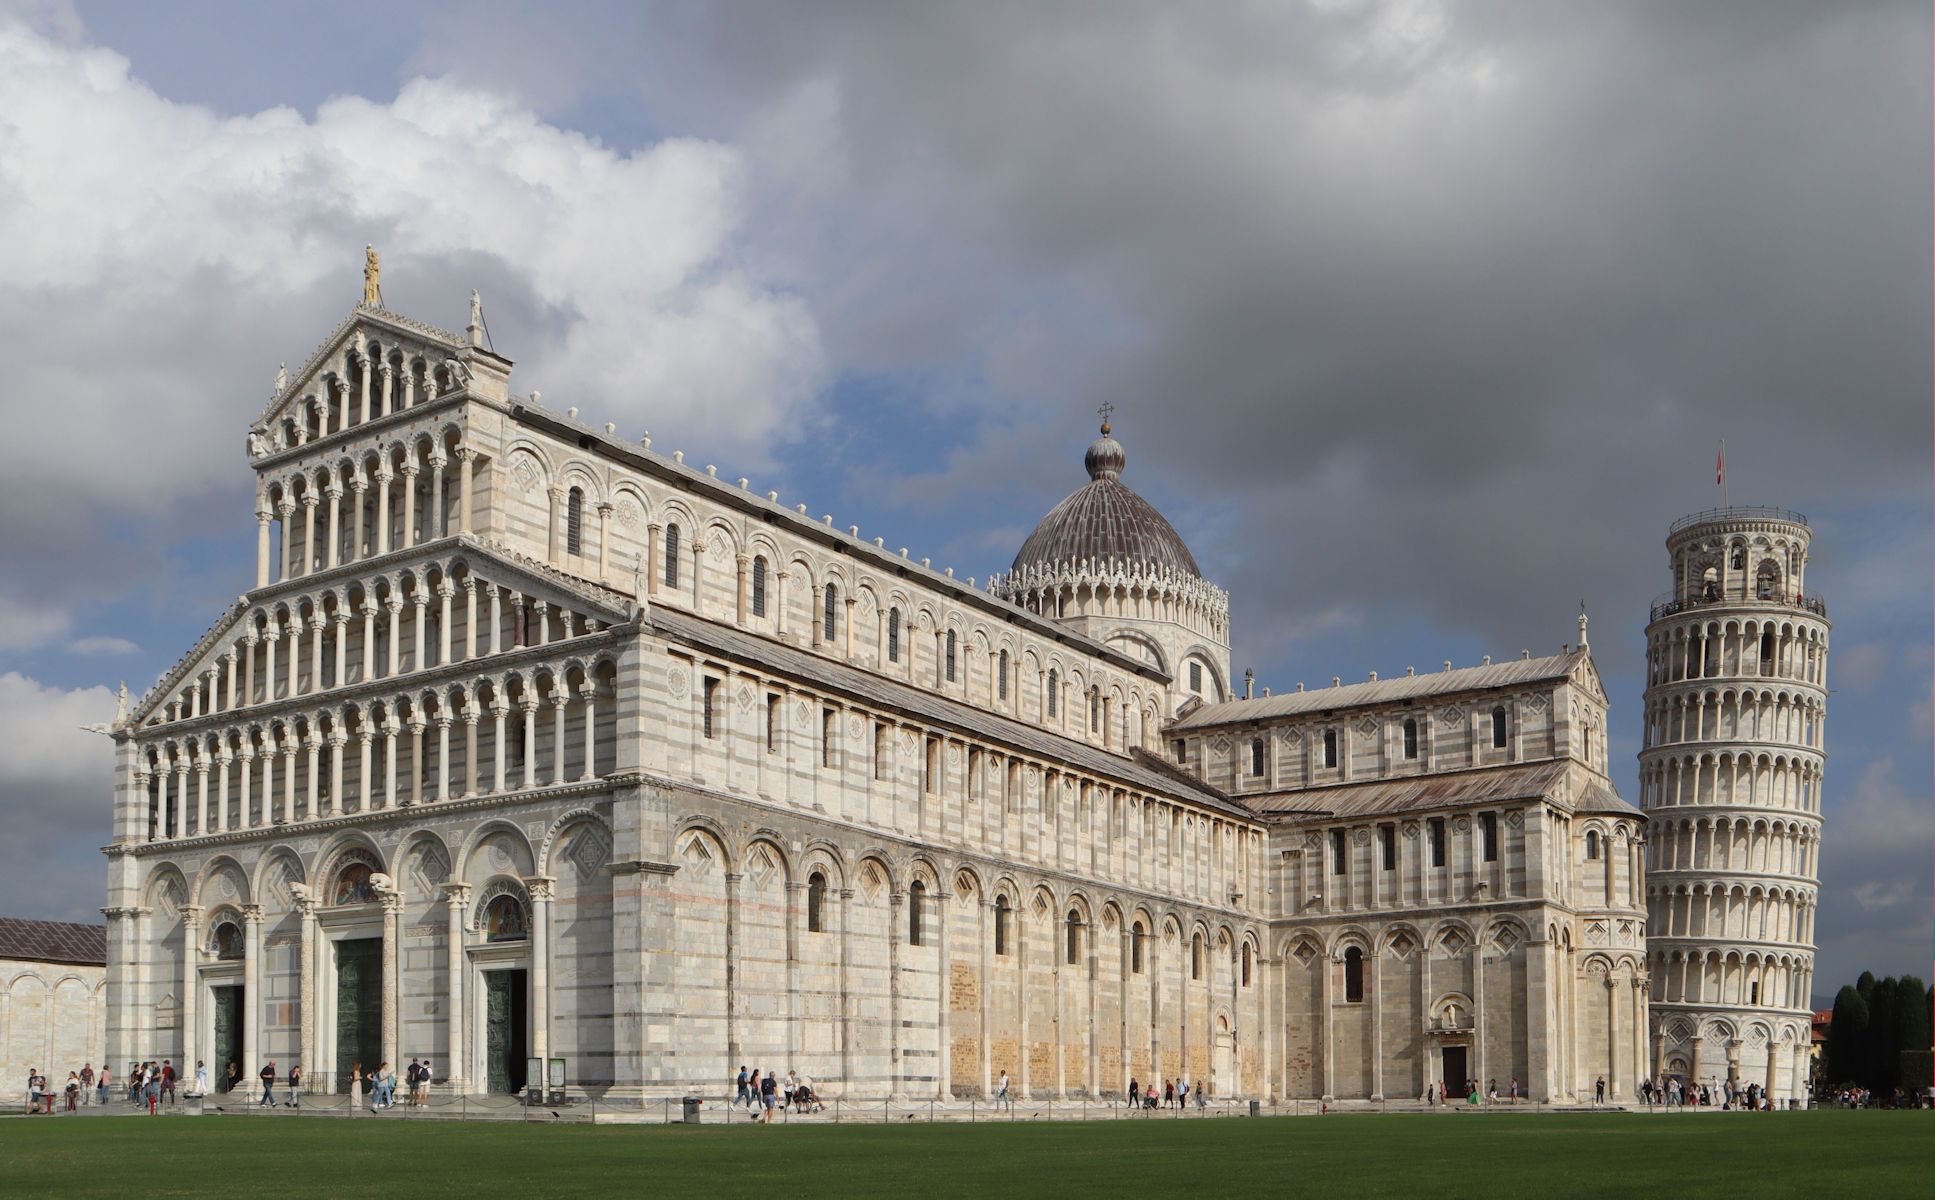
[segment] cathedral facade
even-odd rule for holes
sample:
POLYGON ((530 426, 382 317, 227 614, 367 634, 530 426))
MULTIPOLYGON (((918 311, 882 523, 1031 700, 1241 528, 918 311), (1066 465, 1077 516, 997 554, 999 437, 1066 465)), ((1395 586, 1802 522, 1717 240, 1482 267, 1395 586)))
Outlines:
POLYGON ((528 1061, 564 1059, 566 1087, 618 1098, 715 1091, 743 1064, 810 1075, 828 1095, 922 1099, 988 1096, 1002 1074, 1029 1097, 1117 1097, 1130 1081, 1191 1080, 1219 1097, 1396 1100, 1493 1081, 1540 1100, 1626 1099, 1649 1070, 1640 816, 1607 779, 1604 694, 1585 642, 1558 655, 1257 697, 1230 684, 1228 604, 1163 517, 1121 482, 1127 454, 1106 427, 1085 460, 1089 481, 1047 516, 1004 575, 980 584, 750 488, 512 391, 510 361, 486 348, 477 311, 463 336, 385 311, 371 294, 277 390, 248 435, 258 527, 255 583, 115 726, 118 766, 109 861, 109 1060, 207 1060, 214 1075, 300 1061, 311 1088, 342 1091, 354 1067, 423 1057, 457 1091, 509 1093, 528 1085, 528 1061))

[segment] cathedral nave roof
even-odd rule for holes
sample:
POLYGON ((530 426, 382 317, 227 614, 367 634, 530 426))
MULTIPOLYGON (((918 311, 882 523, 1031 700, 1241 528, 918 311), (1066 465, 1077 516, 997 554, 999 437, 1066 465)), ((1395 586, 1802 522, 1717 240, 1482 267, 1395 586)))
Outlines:
POLYGON ((1302 818, 1322 821, 1387 817, 1418 811, 1491 805, 1513 801, 1551 800, 1579 812, 1600 812, 1635 818, 1644 815, 1599 781, 1589 781, 1576 797, 1564 796, 1568 770, 1577 765, 1566 758, 1302 789, 1244 797, 1244 802, 1271 820, 1292 822, 1302 818))
POLYGON ((1410 675, 1311 690, 1202 705, 1178 720, 1171 728, 1178 731, 1427 698, 1458 692, 1489 690, 1566 679, 1588 657, 1588 651, 1582 647, 1561 654, 1416 675, 1410 675))
POLYGON ((1146 754, 1127 757, 909 685, 674 609, 660 607, 649 610, 649 623, 675 640, 717 652, 736 661, 818 685, 831 693, 857 697, 876 705, 884 713, 902 713, 1014 747, 1049 764, 1066 764, 1070 769, 1119 780, 1159 796, 1178 798, 1243 819, 1255 819, 1248 809, 1205 784, 1179 772, 1153 769, 1146 754))

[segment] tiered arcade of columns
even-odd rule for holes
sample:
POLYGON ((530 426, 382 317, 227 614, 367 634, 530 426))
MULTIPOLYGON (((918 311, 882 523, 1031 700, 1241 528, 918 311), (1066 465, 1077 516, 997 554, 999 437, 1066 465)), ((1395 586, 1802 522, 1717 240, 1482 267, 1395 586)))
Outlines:
POLYGON ((1674 587, 1654 602, 1647 631, 1648 668, 1641 764, 1641 802, 1648 815, 1648 905, 1654 1071, 1692 1083, 1761 1084, 1777 1103, 1806 1099, 1826 708, 1827 617, 1824 603, 1802 586, 1812 532, 1801 515, 1776 509, 1733 507, 1697 514, 1674 525, 1668 540, 1674 587))

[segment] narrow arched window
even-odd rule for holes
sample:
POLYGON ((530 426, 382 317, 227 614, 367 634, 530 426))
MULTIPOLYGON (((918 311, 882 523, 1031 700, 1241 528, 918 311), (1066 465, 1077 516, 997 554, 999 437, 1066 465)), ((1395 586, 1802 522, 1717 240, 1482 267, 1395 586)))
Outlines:
POLYGON ((1200 980, 1202 975, 1203 957, 1203 940, 1201 934, 1194 934, 1191 940, 1191 959, 1190 974, 1192 980, 1200 980))
POLYGON ((1252 954, 1250 945, 1246 942, 1243 946, 1241 952, 1241 963, 1240 982, 1241 986, 1246 988, 1251 986, 1252 954))
POLYGON ((1099 688, 1092 688, 1089 694, 1088 715, 1089 729, 1091 733, 1098 731, 1101 724, 1100 712, 1101 702, 1099 688))
POLYGON ((1059 678, 1057 669, 1051 668, 1047 675, 1046 716, 1052 718, 1057 717, 1058 705, 1059 678))
POLYGON ((1327 768, 1333 768, 1337 766, 1338 754, 1338 742, 1336 729, 1325 730, 1323 737, 1323 765, 1327 768))
POLYGON ((889 661, 899 662, 901 617, 898 608, 892 608, 889 613, 887 633, 887 651, 889 661))
POLYGON ((1502 749, 1507 746, 1506 725, 1506 710, 1500 706, 1494 708, 1491 713, 1491 740, 1493 748, 1502 749))
POLYGON ((926 889, 923 882, 916 880, 909 886, 908 903, 908 944, 914 946, 923 945, 923 929, 926 889))
POLYGON ((1250 774, 1259 778, 1264 774, 1266 753, 1263 739, 1259 737, 1251 739, 1250 748, 1250 774))
POLYGON ((1081 923, 1079 913, 1072 909, 1067 913, 1065 925, 1065 962, 1069 965, 1077 965, 1079 961, 1081 923))
POLYGON ((750 587, 752 612, 755 617, 764 617, 766 613, 766 590, 767 564, 764 556, 756 556, 753 561, 750 587))
POLYGON ((946 631, 945 638, 945 678, 947 682, 954 682, 956 678, 957 632, 951 628, 946 631))
POLYGON ((822 620, 822 641, 830 643, 836 638, 838 629, 838 591, 836 586, 830 583, 825 587, 822 620))
POLYGON ((1131 949, 1131 972, 1137 974, 1142 973, 1144 968, 1143 953, 1144 941, 1147 935, 1139 919, 1133 924, 1130 937, 1131 949))
POLYGON ((1344 965, 1345 1002, 1350 1003, 1361 1003, 1364 999, 1364 955, 1360 948, 1353 946, 1345 952, 1344 965))
POLYGON ((1008 697, 1008 680, 1010 668, 1010 655, 1008 650, 1004 649, 999 652, 998 683, 998 695, 1000 699, 1005 701, 1008 697))
POLYGON ((678 525, 672 524, 666 527, 664 557, 663 580, 666 587, 675 587, 679 586, 680 570, 680 530, 678 525))
POLYGON ((810 874, 807 893, 807 927, 809 932, 824 932, 824 905, 826 890, 826 879, 823 873, 816 871, 810 874))
POLYGON ((582 555, 583 551, 582 528, 583 520, 583 490, 574 486, 568 493, 566 519, 566 553, 573 555, 582 555))
POLYGON ((1600 856, 1600 834, 1595 830, 1588 830, 1586 836, 1586 859, 1591 860, 1598 860, 1600 856))
POLYGON ((997 897, 994 908, 994 954, 1006 957, 1009 953, 1009 933, 1012 911, 1008 898, 1004 895, 997 897))
POLYGON ((1418 725, 1415 719, 1408 718, 1403 722, 1402 731, 1403 757, 1408 760, 1418 757, 1418 725))

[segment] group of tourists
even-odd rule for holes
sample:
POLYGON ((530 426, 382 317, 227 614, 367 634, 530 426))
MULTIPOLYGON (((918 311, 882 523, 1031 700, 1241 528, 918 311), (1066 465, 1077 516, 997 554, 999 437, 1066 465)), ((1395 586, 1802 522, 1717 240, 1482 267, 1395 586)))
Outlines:
POLYGON ((1732 1080, 1696 1084, 1684 1083, 1679 1078, 1669 1077, 1663 1081, 1655 1078, 1642 1080, 1639 1087, 1640 1098, 1647 1104, 1687 1108, 1720 1107, 1724 1110, 1751 1111, 1773 1111, 1773 1103, 1763 1086, 1755 1081, 1738 1088, 1732 1080))
MULTIPOLYGON (((82 1072, 70 1071, 64 1085, 51 1079, 36 1068, 29 1068, 25 1094, 27 1114, 54 1114, 57 1100, 62 1101, 67 1112, 75 1112, 79 1106, 88 1104, 93 1082, 93 1067, 89 1063, 82 1072)), ((107 1102, 104 1089, 101 1095, 101 1103, 107 1102)))
POLYGON ((762 1123, 771 1123, 776 1111, 815 1112, 824 1110, 824 1104, 816 1094, 811 1080, 790 1069, 782 1078, 773 1072, 747 1068, 743 1063, 735 1079, 734 1103, 754 1110, 762 1123))
MULTIPOLYGON (((1196 1107, 1201 1110, 1207 1107, 1206 1090, 1199 1085, 1193 1089, 1188 1081, 1164 1079, 1160 1092, 1152 1081, 1145 1091, 1137 1079, 1131 1077, 1128 1086, 1126 1105, 1131 1109, 1153 1110, 1161 1108, 1187 1109, 1193 1094, 1196 1107)), ((1007 1076, 1004 1071, 997 1094, 997 1105, 1007 1093, 1007 1076)))
MULTIPOLYGON (((256 1107, 275 1107, 278 1103, 275 1097, 275 1088, 278 1078, 275 1060, 268 1060, 258 1074, 263 1090, 256 1107)), ((286 1099, 280 1102, 281 1107, 300 1108, 302 1072, 301 1064, 293 1064, 283 1078, 286 1086, 286 1099)), ((234 1067, 231 1063, 231 1078, 233 1078, 234 1067)))
POLYGON ((1519 1081, 1511 1076, 1502 1091, 1498 1080, 1494 1077, 1487 1080, 1482 1089, 1476 1079, 1465 1080, 1456 1092, 1443 1080, 1427 1084, 1420 1099, 1431 1107, 1452 1104, 1454 1095, 1461 1095, 1466 1105, 1477 1106, 1483 1104, 1518 1103, 1522 1097, 1519 1081))

